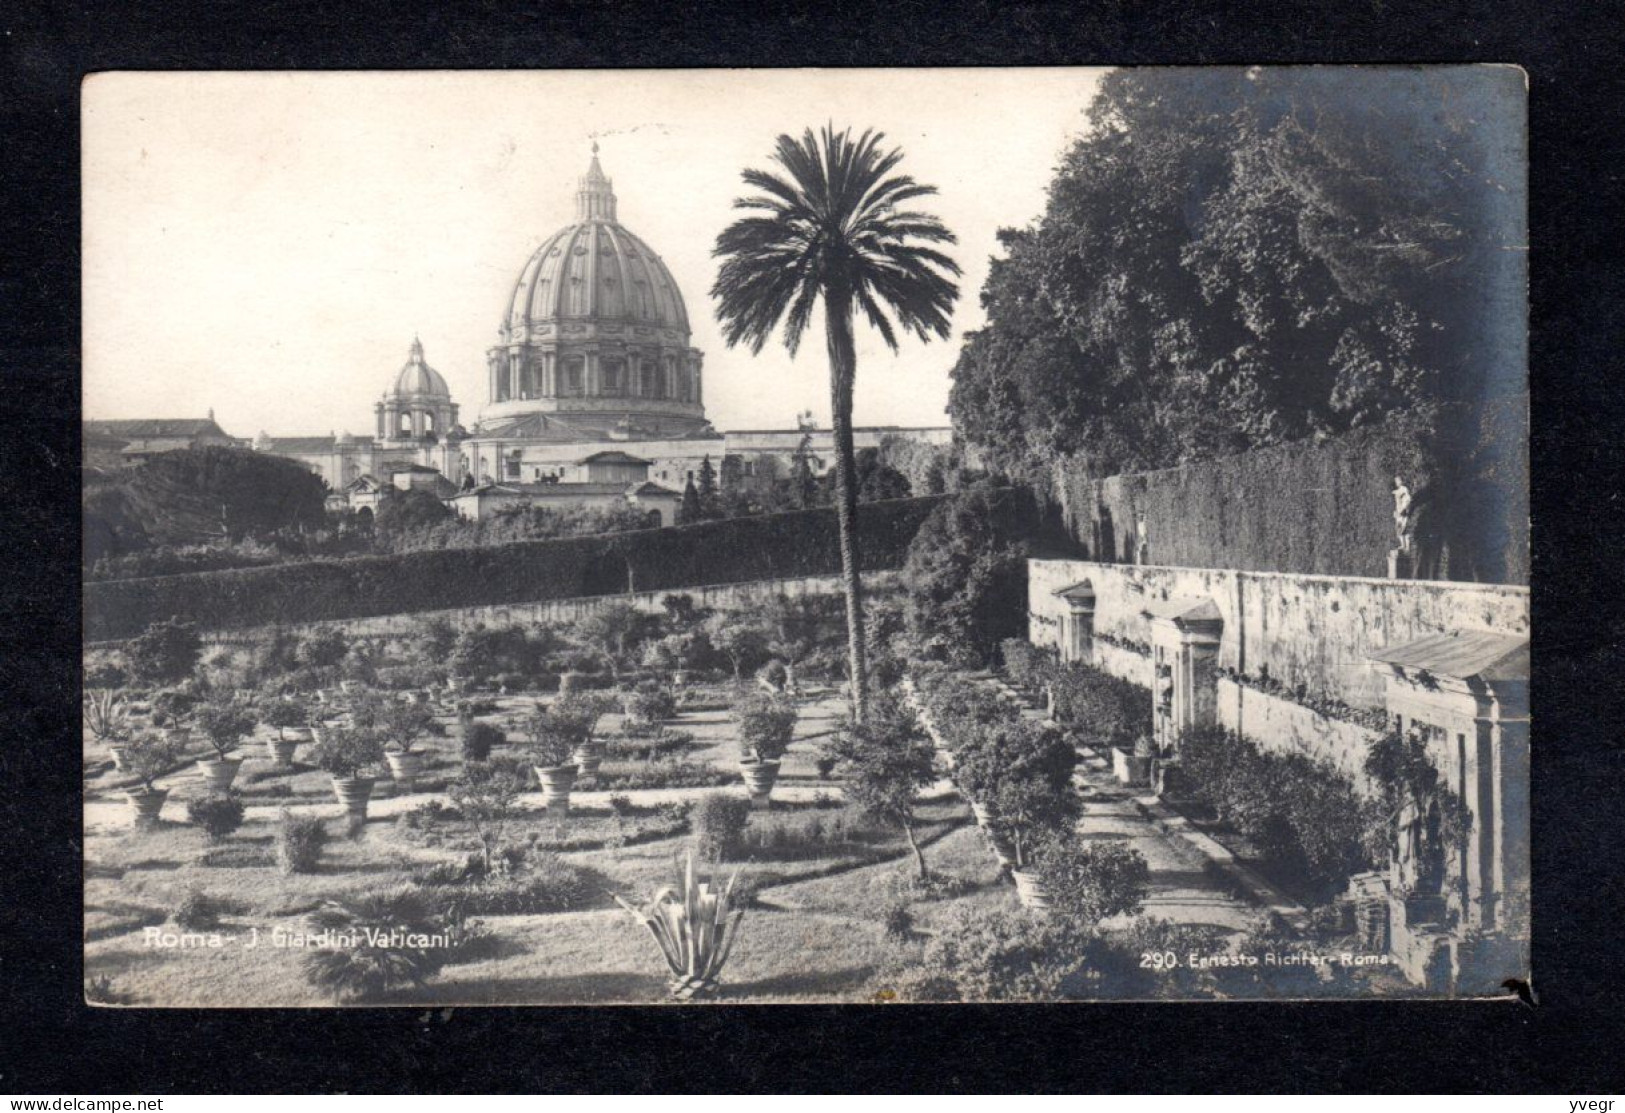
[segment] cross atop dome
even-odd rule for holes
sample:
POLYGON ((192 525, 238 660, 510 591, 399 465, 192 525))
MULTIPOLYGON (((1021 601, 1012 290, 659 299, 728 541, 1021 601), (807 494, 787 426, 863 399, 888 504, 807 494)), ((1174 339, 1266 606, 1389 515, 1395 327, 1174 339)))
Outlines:
POLYGON ((598 160, 598 145, 595 139, 592 144, 592 157, 586 174, 578 182, 576 222, 603 221, 616 222, 616 200, 611 181, 604 173, 598 160))

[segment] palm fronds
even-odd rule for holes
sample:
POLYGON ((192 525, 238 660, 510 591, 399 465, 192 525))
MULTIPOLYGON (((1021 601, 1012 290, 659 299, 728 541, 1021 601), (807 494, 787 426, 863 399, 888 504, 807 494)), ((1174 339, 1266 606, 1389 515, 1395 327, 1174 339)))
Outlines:
POLYGON ((709 881, 699 879, 691 852, 678 876, 678 886, 662 888, 642 909, 612 893, 615 900, 650 931, 660 948, 671 974, 670 987, 673 998, 686 1001, 712 992, 735 941, 745 910, 733 907, 732 896, 739 875, 737 870, 719 893, 709 881))

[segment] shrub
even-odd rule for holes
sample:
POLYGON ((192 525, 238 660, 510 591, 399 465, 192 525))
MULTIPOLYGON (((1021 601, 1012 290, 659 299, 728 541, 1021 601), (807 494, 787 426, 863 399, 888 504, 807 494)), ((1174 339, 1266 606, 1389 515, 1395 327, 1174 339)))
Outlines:
POLYGON ((130 641, 124 652, 132 673, 142 682, 157 685, 177 684, 191 676, 201 656, 201 642, 194 624, 174 618, 167 621, 153 623, 139 636, 130 641))
POLYGON ((174 768, 184 757, 184 749, 180 742, 161 734, 150 732, 136 735, 125 746, 125 762, 127 770, 135 776, 146 790, 151 791, 156 778, 174 768))
POLYGON ((597 723, 603 712, 602 697, 571 693, 559 696, 547 707, 538 705, 535 711, 524 720, 524 730, 536 764, 543 767, 559 766, 569 763, 576 748, 590 742, 597 723))
POLYGON ((914 801, 918 791, 935 781, 934 748, 912 712, 888 693, 878 692, 872 698, 868 717, 864 722, 842 721, 824 751, 846 770, 846 793, 864 813, 903 831, 915 856, 920 877, 930 875, 915 833, 914 801))
POLYGON ((609 736, 606 743, 608 753, 613 759, 640 761, 676 754, 687 748, 693 739, 692 733, 662 728, 650 735, 640 734, 622 734, 609 736))
POLYGON ((129 685, 130 677, 126 670, 115 663, 108 661, 102 661, 86 668, 84 673, 83 682, 85 688, 115 690, 129 685))
POLYGON ((887 938, 895 940, 906 940, 912 937, 914 922, 913 914, 906 900, 896 899, 889 902, 882 911, 882 927, 887 938))
POLYGON ((623 707, 627 715, 634 720, 643 723, 656 723, 674 718, 677 714, 678 702, 675 692, 669 687, 652 681, 645 681, 623 697, 623 707))
POLYGON ((244 804, 240 797, 232 793, 207 795, 189 800, 187 806, 188 820, 203 829, 211 840, 223 839, 238 829, 244 820, 244 804))
POLYGON ((979 667, 990 659, 1001 638, 1017 635, 1026 611, 1026 559, 1023 545, 1001 529, 997 495, 974 489, 957 494, 939 504, 911 542, 903 573, 907 594, 905 617, 908 631, 928 658, 979 667))
POLYGON ((1179 743, 1179 767, 1186 789, 1213 807, 1220 817, 1258 844, 1260 850, 1283 873, 1296 879, 1314 897, 1328 896, 1344 887, 1349 876, 1380 859, 1369 836, 1373 807, 1363 802, 1352 782, 1329 763, 1296 754, 1286 755, 1265 752, 1246 739, 1218 727, 1184 732, 1179 743))
POLYGON ((224 760, 256 726, 255 716, 247 706, 234 700, 211 699, 200 706, 194 713, 194 722, 214 748, 219 759, 224 760))
POLYGON ((179 725, 190 717, 201 701, 197 695, 182 688, 167 688, 154 693, 149 702, 152 721, 156 726, 169 727, 179 725))
POLYGON ((1054 701, 1055 719, 1079 732, 1094 745, 1128 748, 1138 737, 1152 733, 1151 702, 1146 690, 1137 685, 1082 663, 1070 663, 1049 668, 1048 674, 1054 701))
POLYGON ((185 893, 175 909, 172 918, 177 926, 188 931, 212 931, 220 925, 222 910, 221 903, 199 889, 191 888, 185 893))
POLYGON ((1083 840, 1071 835, 1054 838, 1039 848, 1034 863, 1052 908, 1090 924, 1114 915, 1138 915, 1149 890, 1150 870, 1144 856, 1123 841, 1083 840))
POLYGON ((1000 644, 1000 652, 1007 678, 1015 685, 1030 689, 1038 687, 1046 681, 1052 661, 1050 656, 1023 637, 1005 638, 1000 644))
POLYGON ((748 760, 769 761, 781 759, 790 746, 798 716, 797 704, 785 696, 751 691, 739 699, 734 708, 734 717, 738 727, 742 752, 748 760))
POLYGON ((470 915, 530 915, 574 910, 590 905, 601 893, 594 876, 551 852, 544 851, 527 855, 521 869, 511 874, 490 874, 466 886, 461 893, 463 909, 470 915))
POLYGON ((323 732, 321 741, 312 749, 310 757, 316 766, 334 777, 344 778, 355 777, 376 766, 383 760, 384 748, 379 736, 372 729, 360 728, 328 727, 323 732))
POLYGON ((756 672, 756 678, 761 682, 778 691, 783 691, 787 686, 789 679, 789 670, 782 660, 775 658, 763 664, 756 672))
POLYGON ((690 816, 696 853, 702 862, 719 862, 733 860, 738 856, 742 836, 749 820, 750 801, 743 797, 716 792, 702 795, 695 804, 690 816))
POLYGON ((295 659, 302 666, 313 668, 330 668, 338 666, 345 658, 350 648, 344 633, 337 628, 330 627, 310 631, 301 637, 295 650, 295 659))
POLYGON ((882 985, 905 1001, 1040 1001, 1086 999, 1099 996, 1098 975, 1090 964, 1104 949, 1098 936, 1070 918, 1040 918, 1024 912, 994 911, 968 908, 957 910, 927 943, 918 962, 904 964, 884 974, 882 985))
POLYGON ((664 757, 641 762, 607 762, 600 766, 597 776, 597 785, 603 789, 690 788, 717 787, 735 783, 738 775, 705 763, 689 761, 674 757, 664 757))
POLYGON ((355 941, 348 946, 308 951, 303 961, 306 978, 316 987, 331 991, 336 1002, 345 998, 368 999, 405 986, 419 986, 440 969, 448 956, 442 948, 417 945, 401 941, 412 936, 430 936, 444 929, 444 920, 420 891, 404 889, 338 900, 330 899, 309 918, 317 931, 332 931, 355 941))
POLYGON ((315 816, 300 815, 284 810, 281 814, 277 827, 275 840, 277 861, 280 871, 286 874, 306 874, 315 872, 319 864, 322 852, 328 839, 328 832, 321 819, 315 816))
POLYGON ((974 801, 991 805, 999 812, 999 829, 1012 839, 1017 867, 1024 867, 1036 843, 1075 819, 1079 805, 1070 781, 1077 753, 1049 724, 1036 725, 1019 717, 986 728, 980 738, 960 748, 954 774, 964 792, 974 801))
POLYGON ((280 736, 287 728, 303 726, 309 721, 310 709, 304 701, 283 696, 263 701, 259 710, 259 718, 267 725, 277 729, 280 736))
POLYGON ((469 720, 464 722, 461 733, 461 754, 464 762, 483 762, 487 760, 495 746, 503 744, 506 740, 503 732, 492 724, 469 720))

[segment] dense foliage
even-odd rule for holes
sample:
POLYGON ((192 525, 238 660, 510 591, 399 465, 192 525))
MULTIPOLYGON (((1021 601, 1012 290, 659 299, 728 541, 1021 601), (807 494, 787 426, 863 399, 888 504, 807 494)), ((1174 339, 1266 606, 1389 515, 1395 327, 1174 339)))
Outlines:
POLYGON ((908 599, 904 618, 922 657, 977 667, 988 660, 1001 639, 1018 633, 1026 624, 1026 546, 1006 529, 997 508, 998 492, 980 488, 963 491, 940 503, 914 537, 903 568, 908 599))
POLYGON ((1254 841, 1281 874, 1291 878, 1309 899, 1325 899, 1343 888, 1350 875, 1382 859, 1371 855, 1373 810, 1358 794, 1352 782, 1329 763, 1298 755, 1261 751, 1253 742, 1220 727, 1185 732, 1179 743, 1179 767, 1184 788, 1213 807, 1220 817, 1254 841))
POLYGON ((1479 397, 1496 362, 1492 319, 1498 289, 1522 297, 1501 244, 1518 217, 1511 138, 1481 124, 1514 90, 1515 74, 1482 68, 1446 70, 1220 69, 1110 73, 1089 110, 1090 131, 1064 155, 1042 217, 1029 228, 1001 232, 1007 257, 996 260, 982 293, 989 324, 969 337, 956 366, 950 408, 959 433, 1009 466, 1043 465, 1066 455, 1085 460, 1096 475, 1158 467, 1360 426, 1398 410, 1479 397))

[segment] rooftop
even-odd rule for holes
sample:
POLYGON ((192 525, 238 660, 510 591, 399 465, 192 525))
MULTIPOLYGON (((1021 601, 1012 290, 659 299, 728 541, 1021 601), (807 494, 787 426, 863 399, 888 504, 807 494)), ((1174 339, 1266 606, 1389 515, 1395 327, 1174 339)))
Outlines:
POLYGON ((1527 680, 1529 672, 1529 644, 1527 638, 1481 631, 1456 631, 1425 636, 1397 646, 1387 647, 1369 654, 1369 660, 1398 669, 1426 672, 1434 676, 1463 680, 1527 680))

